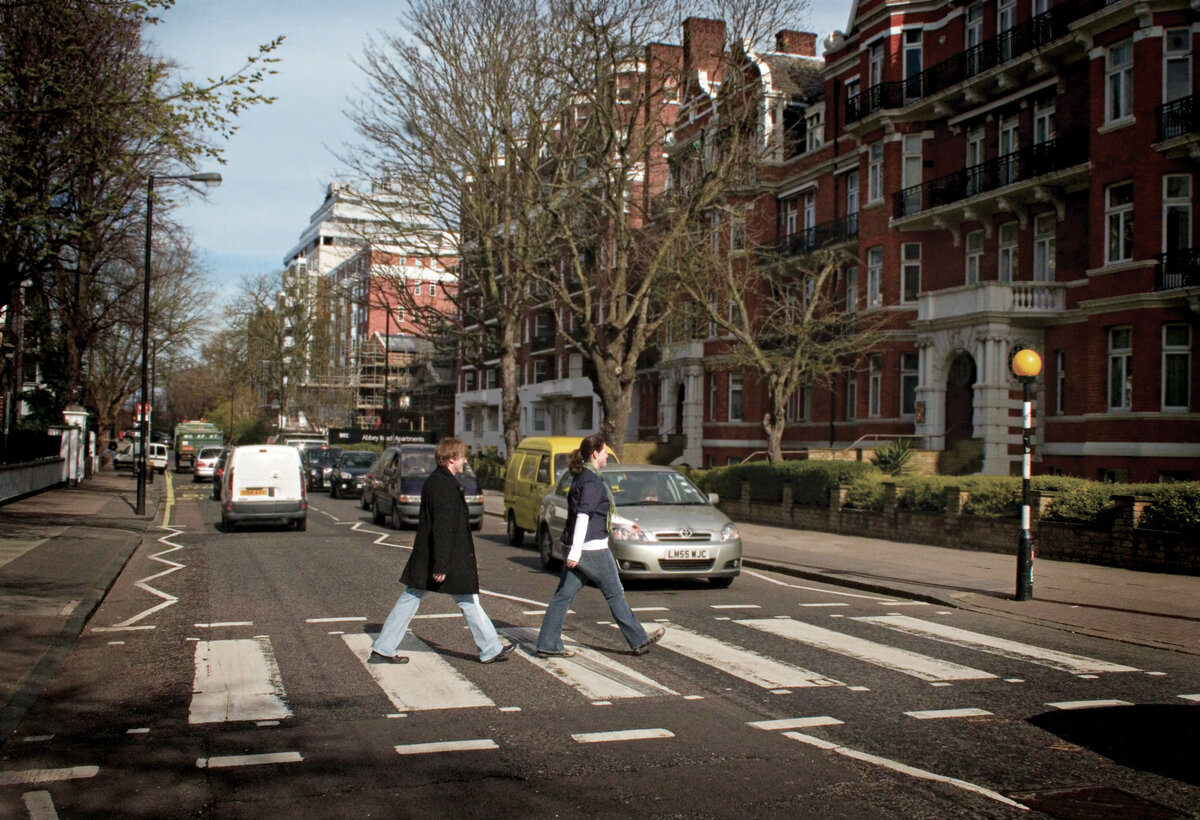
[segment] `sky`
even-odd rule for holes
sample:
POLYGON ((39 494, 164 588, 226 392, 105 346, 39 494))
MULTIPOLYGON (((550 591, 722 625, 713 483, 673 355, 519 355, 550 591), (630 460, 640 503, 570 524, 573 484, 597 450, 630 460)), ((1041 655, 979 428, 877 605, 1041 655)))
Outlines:
MULTIPOLYGON (((403 0, 179 0, 146 35, 153 53, 177 62, 183 77, 196 80, 233 72, 261 45, 282 34, 287 38, 278 50, 277 74, 264 82, 261 93, 278 98, 273 104, 256 106, 238 116, 238 132, 222 143, 224 164, 210 163, 194 171, 218 171, 224 183, 204 197, 192 196, 174 213, 178 222, 191 232, 200 261, 222 298, 229 298, 244 275, 277 271, 323 200, 328 183, 348 176, 337 155, 358 137, 345 113, 366 83, 356 64, 370 36, 398 32, 403 0)), ((846 27, 851 0, 813 0, 810 19, 798 21, 792 28, 817 32, 819 49, 826 34, 846 27)))

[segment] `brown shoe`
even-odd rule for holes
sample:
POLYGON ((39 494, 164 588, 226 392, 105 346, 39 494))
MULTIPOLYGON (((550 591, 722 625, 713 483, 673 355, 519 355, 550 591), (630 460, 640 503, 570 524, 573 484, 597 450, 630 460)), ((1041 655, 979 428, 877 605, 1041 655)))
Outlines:
POLYGON ((372 649, 370 656, 370 662, 379 663, 405 664, 409 662, 408 656, 399 655, 387 656, 372 649))
POLYGON ((651 647, 659 642, 665 634, 665 628, 659 627, 649 634, 647 641, 633 649, 633 654, 638 655, 646 654, 651 647))

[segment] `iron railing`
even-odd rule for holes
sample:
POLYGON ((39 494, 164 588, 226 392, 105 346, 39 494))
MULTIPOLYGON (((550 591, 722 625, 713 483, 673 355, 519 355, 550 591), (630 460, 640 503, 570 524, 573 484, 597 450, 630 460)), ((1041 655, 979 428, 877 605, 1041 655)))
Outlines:
POLYGON ((1200 132, 1200 105, 1196 104, 1198 94, 1194 94, 1189 96, 1160 105, 1156 108, 1157 128, 1157 141, 1161 142, 1191 133, 1200 132))
POLYGON ((1154 255, 1157 261, 1155 267, 1155 291, 1162 291, 1190 287, 1200 287, 1200 246, 1198 246, 1154 255))

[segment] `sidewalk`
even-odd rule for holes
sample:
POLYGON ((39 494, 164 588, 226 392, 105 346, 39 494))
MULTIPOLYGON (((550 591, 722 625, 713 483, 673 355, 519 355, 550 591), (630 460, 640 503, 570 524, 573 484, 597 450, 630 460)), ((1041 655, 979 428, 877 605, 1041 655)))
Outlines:
POLYGON ((166 483, 159 475, 146 488, 146 516, 135 515, 136 481, 129 473, 116 473, 109 467, 83 481, 80 486, 58 488, 0 507, 0 739, 0 745, 7 739, 68 652, 87 621, 141 541, 156 516, 166 483))
MULTIPOLYGON (((828 533, 737 522, 743 540, 745 570, 770 570, 800 578, 1008 617, 1079 633, 1200 655, 1200 577, 1142 572, 1075 563, 1034 559, 1033 601, 1012 601, 1016 583, 1016 556, 966 550, 958 550, 828 533)), ((485 512, 503 517, 503 494, 485 490, 485 512)), ((1018 533, 1014 527, 1014 548, 1018 533)))

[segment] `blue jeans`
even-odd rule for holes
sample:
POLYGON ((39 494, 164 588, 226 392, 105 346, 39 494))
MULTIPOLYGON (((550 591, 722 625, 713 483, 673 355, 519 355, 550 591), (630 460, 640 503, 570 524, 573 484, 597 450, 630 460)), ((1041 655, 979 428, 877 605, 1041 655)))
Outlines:
POLYGON ((614 619, 632 649, 645 643, 649 638, 645 630, 627 603, 615 561, 609 549, 599 550, 584 550, 577 566, 573 568, 564 567, 556 591, 547 608, 539 633, 537 649, 545 652, 558 653, 564 650, 561 634, 567 612, 573 600, 588 578, 599 587, 607 602, 614 619))
MULTIPOLYGON (((396 654, 412 619, 416 613, 427 590, 408 588, 400 596, 386 620, 372 648, 378 654, 391 657, 396 654)), ((487 660, 499 654, 503 646, 491 621, 481 606, 477 594, 450 594, 462 612, 473 637, 480 650, 480 660, 487 660)))

